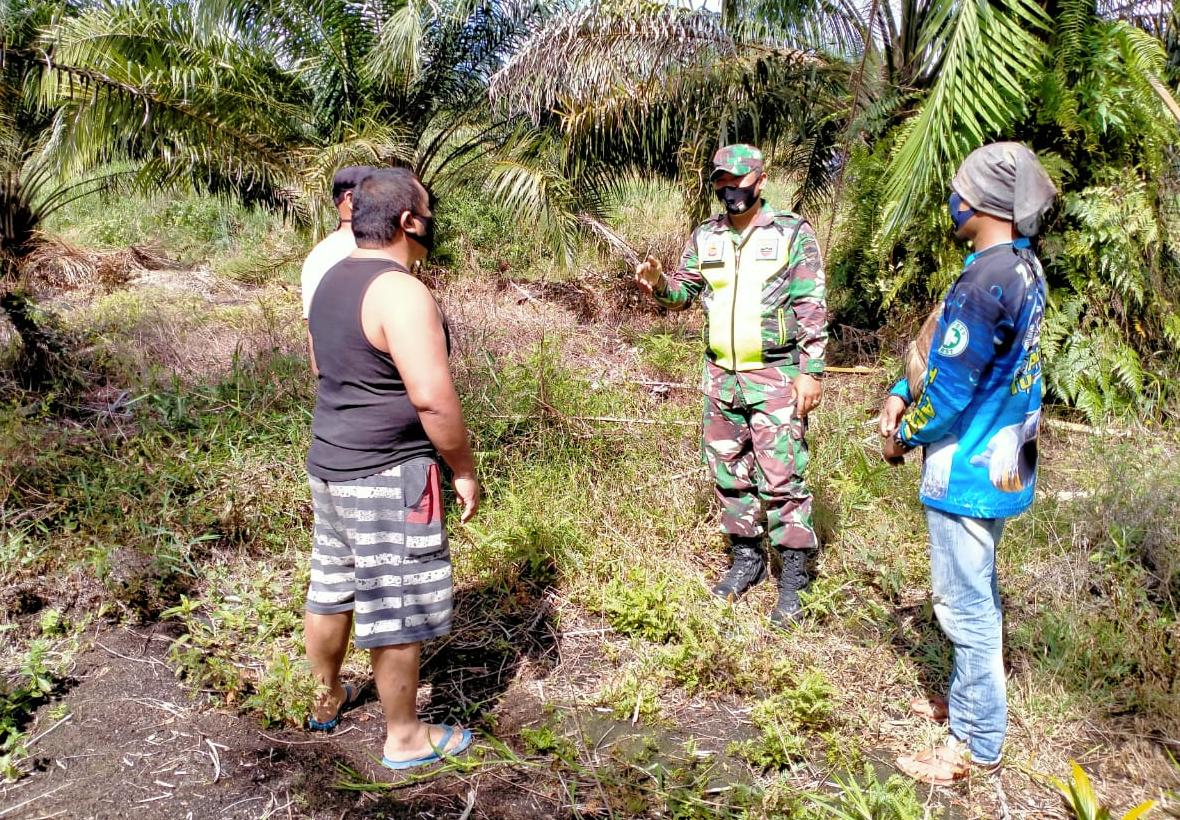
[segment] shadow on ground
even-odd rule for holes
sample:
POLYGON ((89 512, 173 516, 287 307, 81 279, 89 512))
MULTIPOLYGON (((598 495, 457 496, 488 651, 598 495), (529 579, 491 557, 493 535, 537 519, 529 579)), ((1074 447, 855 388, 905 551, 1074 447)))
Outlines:
POLYGON ((433 720, 452 720, 477 728, 492 728, 488 719, 515 678, 522 664, 531 664, 535 675, 542 677, 555 665, 557 636, 552 614, 553 589, 558 573, 549 545, 542 533, 537 537, 517 547, 500 561, 494 573, 473 585, 456 589, 453 633, 437 643, 424 648, 422 681, 431 685, 431 698, 425 712, 433 720))

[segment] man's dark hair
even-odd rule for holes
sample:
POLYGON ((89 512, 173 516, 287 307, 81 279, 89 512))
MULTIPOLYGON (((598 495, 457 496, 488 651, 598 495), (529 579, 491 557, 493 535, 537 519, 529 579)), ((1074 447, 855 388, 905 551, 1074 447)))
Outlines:
POLYGON ((387 247, 401 230, 400 217, 406 210, 417 214, 421 208, 423 189, 413 172, 406 168, 385 168, 375 170, 364 177, 353 193, 352 230, 358 247, 369 248, 387 247))
POLYGON ((346 193, 355 189, 363 178, 377 169, 370 166, 357 165, 359 166, 347 166, 340 169, 335 173, 332 182, 332 195, 333 203, 338 206, 346 193))

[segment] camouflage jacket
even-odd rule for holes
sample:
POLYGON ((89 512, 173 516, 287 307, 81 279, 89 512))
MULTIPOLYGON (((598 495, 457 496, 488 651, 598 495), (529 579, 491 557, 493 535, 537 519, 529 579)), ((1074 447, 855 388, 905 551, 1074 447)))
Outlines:
POLYGON ((653 294, 660 303, 672 309, 685 309, 699 296, 707 318, 705 334, 707 360, 721 370, 742 373, 770 368, 783 369, 790 378, 800 372, 814 374, 824 371, 824 354, 828 335, 824 269, 816 235, 808 223, 795 214, 777 211, 764 203, 744 236, 738 234, 725 214, 714 216, 696 229, 684 248, 678 271, 670 273, 653 294))

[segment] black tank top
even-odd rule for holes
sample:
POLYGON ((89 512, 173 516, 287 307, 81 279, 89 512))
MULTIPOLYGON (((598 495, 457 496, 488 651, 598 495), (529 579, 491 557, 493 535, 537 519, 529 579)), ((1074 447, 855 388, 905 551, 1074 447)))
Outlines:
POLYGON ((307 468, 310 474, 326 481, 343 481, 369 476, 420 456, 435 456, 435 451, 406 392, 406 388, 391 357, 370 344, 364 334, 361 318, 362 301, 373 280, 385 272, 407 270, 389 259, 346 259, 329 269, 317 287, 309 310, 308 325, 319 375, 307 468))

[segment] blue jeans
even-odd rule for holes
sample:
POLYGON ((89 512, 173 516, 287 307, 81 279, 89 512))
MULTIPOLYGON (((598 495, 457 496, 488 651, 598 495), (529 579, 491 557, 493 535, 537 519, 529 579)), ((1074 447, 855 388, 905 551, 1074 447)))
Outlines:
POLYGON ((987 765, 999 761, 1007 723, 1006 683, 1002 651, 1002 617, 996 570, 995 551, 1003 531, 1005 519, 980 519, 946 513, 927 507, 934 612, 943 631, 954 646, 954 659, 948 694, 950 731, 958 739, 966 743, 976 763, 987 765))

